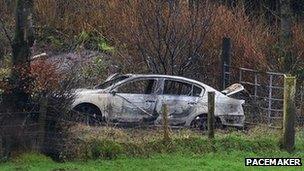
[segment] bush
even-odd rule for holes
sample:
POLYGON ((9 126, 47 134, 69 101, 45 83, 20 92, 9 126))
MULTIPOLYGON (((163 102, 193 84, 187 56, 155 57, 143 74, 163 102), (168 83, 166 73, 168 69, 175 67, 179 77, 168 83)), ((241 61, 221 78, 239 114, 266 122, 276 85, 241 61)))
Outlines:
POLYGON ((112 52, 114 51, 114 47, 110 46, 108 42, 106 41, 105 37, 95 32, 90 32, 82 31, 76 38, 76 42, 77 46, 81 46, 85 48, 86 49, 93 50, 97 50, 103 52, 112 52))
POLYGON ((78 79, 80 84, 86 86, 84 87, 91 86, 95 86, 101 83, 101 82, 106 74, 105 75, 106 71, 108 65, 105 59, 101 56, 98 56, 96 57, 90 61, 87 62, 80 67, 77 72, 80 73, 77 75, 77 79, 78 79))
POLYGON ((92 140, 94 141, 90 143, 91 157, 94 159, 101 158, 108 159, 112 159, 118 157, 121 153, 122 155, 123 149, 122 145, 114 141, 108 140, 92 140))
POLYGON ((47 163, 52 163, 53 161, 52 159, 42 154, 38 153, 33 153, 34 152, 30 153, 26 153, 22 154, 13 160, 16 163, 24 165, 28 164, 47 163))
MULTIPOLYGON (((251 17, 244 7, 238 4, 234 7, 229 7, 208 1, 199 5, 198 9, 190 10, 186 0, 180 1, 178 13, 172 9, 176 8, 170 2, 161 2, 163 14, 157 14, 157 1, 151 0, 144 3, 140 1, 126 1, 110 0, 105 2, 93 0, 85 1, 75 0, 71 3, 63 0, 36 0, 35 5, 35 15, 38 37, 37 41, 38 51, 56 52, 69 51, 82 47, 111 54, 111 59, 124 72, 139 72, 143 73, 152 72, 182 75, 200 80, 214 86, 218 85, 220 52, 223 37, 230 37, 232 41, 232 65, 263 70, 271 70, 280 71, 282 67, 281 55, 285 55, 278 44, 280 35, 278 26, 271 26, 261 17, 251 17), (154 20, 156 14, 162 20, 161 25, 154 20), (199 22, 190 19, 195 16, 199 22), (174 15, 170 14, 170 9, 173 11, 174 15), (159 67, 157 72, 154 67, 159 67), (160 68, 166 64, 166 68, 160 68), (160 31, 156 32, 160 26, 160 31)), ((300 80, 304 74, 303 46, 304 34, 302 21, 297 21, 293 27, 293 44, 292 51, 295 58, 292 73, 298 75, 300 80)), ((14 3, 0 2, 3 9, 0 13, 4 17, 8 30, 12 30, 14 3)), ((9 49, 7 42, 4 49, 9 49)), ((5 50, 5 54, 9 54, 9 50, 5 50)))

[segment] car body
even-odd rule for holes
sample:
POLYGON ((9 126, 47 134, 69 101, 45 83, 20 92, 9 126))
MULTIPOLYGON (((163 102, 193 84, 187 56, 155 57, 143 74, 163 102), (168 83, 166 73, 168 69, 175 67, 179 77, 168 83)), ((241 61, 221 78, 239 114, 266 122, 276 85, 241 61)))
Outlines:
POLYGON ((118 75, 116 74, 111 76, 102 84, 91 89, 78 89, 75 93, 76 97, 72 106, 76 111, 86 112, 87 109, 79 110, 83 106, 94 108, 93 113, 91 112, 91 117, 102 117, 104 121, 113 122, 130 123, 149 122, 157 125, 161 124, 162 119, 161 115, 163 106, 167 105, 169 124, 173 126, 182 126, 189 127, 197 121, 201 122, 201 118, 206 119, 208 111, 208 92, 215 92, 215 116, 221 125, 243 127, 245 118, 242 105, 245 101, 232 98, 228 96, 244 89, 240 84, 235 84, 224 91, 227 95, 205 84, 198 81, 178 76, 162 75, 138 75, 134 74, 118 75))

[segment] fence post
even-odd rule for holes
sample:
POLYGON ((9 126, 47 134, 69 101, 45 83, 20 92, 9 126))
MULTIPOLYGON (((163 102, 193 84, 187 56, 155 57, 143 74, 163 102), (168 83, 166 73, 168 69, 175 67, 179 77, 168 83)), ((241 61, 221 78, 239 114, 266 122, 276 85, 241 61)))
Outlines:
POLYGON ((231 39, 226 37, 224 37, 222 41, 222 46, 221 63, 221 80, 220 84, 221 82, 220 88, 221 86, 221 90, 223 90, 227 87, 229 86, 230 79, 229 68, 231 64, 231 39))
POLYGON ((170 140, 169 124, 168 119, 168 108, 167 104, 164 104, 163 107, 162 111, 163 121, 163 133, 164 137, 163 137, 165 142, 169 142, 170 140))
POLYGON ((215 92, 208 92, 208 114, 207 118, 208 134, 208 138, 212 139, 213 137, 214 139, 214 125, 215 121, 214 117, 215 109, 215 92))
POLYGON ((38 143, 37 141, 38 147, 37 145, 38 150, 42 150, 43 149, 45 134, 46 121, 47 109, 48 102, 46 97, 44 96, 43 95, 40 101, 39 117, 38 122, 38 143))
POLYGON ((304 81, 300 87, 300 109, 299 114, 304 114, 304 81))
MULTIPOLYGON (((4 152, 3 147, 3 141, 2 143, 3 139, 2 141, 2 136, 0 133, 0 163, 3 157, 4 157, 4 153, 2 152, 4 152)), ((1 130, 0 129, 0 131, 1 131, 1 130)))
POLYGON ((284 107, 283 126, 282 146, 282 148, 291 153, 294 149, 295 139, 295 119, 296 111, 295 102, 296 82, 296 78, 292 76, 288 75, 284 75, 284 104, 283 109, 284 107))

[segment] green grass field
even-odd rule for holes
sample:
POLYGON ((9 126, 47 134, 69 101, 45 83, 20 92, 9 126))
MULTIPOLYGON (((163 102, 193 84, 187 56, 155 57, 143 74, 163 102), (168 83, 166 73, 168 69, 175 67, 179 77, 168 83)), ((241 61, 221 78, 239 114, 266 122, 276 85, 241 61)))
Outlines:
POLYGON ((41 155, 33 154, 29 154, 20 158, 17 160, 1 164, 0 165, 0 170, 3 171, 20 170, 33 171, 56 170, 60 171, 71 170, 91 171, 100 170, 128 170, 141 170, 139 171, 148 170, 212 170, 304 170, 304 167, 244 167, 244 161, 245 157, 299 157, 304 158, 304 153, 289 154, 284 152, 276 152, 269 154, 259 154, 248 152, 235 151, 230 153, 222 152, 210 153, 202 155, 186 154, 161 154, 143 158, 130 158, 124 157, 112 160, 92 160, 80 162, 75 162, 57 163, 48 158, 41 155))
MULTIPOLYGON (((296 136, 295 152, 290 154, 279 149, 280 130, 266 129, 257 127, 247 132, 233 131, 223 133, 217 132, 215 139, 211 140, 199 133, 186 131, 172 133, 172 139, 166 142, 162 140, 162 134, 155 132, 149 132, 149 135, 145 132, 133 132, 129 135, 121 130, 110 130, 113 132, 99 132, 95 130, 90 132, 79 133, 89 137, 81 143, 77 140, 68 147, 72 153, 64 158, 65 163, 59 163, 41 154, 30 153, 26 153, 12 158, 8 161, 0 163, 0 171, 22 170, 29 171, 63 171, 70 170, 75 171, 82 170, 86 171, 105 170, 123 171, 128 170, 188 170, 289 170, 304 170, 304 167, 245 167, 244 163, 246 157, 263 157, 268 158, 293 157, 302 158, 302 165, 304 162, 304 134, 303 129, 298 129, 296 136), (145 139, 141 139, 143 135, 148 135, 145 139), (104 136, 110 133, 111 136, 104 136), (81 146, 84 144, 89 144, 86 146, 81 146)), ((73 142, 73 138, 69 141, 73 142)))

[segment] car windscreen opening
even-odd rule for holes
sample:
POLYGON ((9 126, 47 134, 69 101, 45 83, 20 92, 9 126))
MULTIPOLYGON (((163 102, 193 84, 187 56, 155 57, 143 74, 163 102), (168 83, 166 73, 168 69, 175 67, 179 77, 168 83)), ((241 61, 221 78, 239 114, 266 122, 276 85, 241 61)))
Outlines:
POLYGON ((95 87, 95 89, 104 89, 123 80, 128 78, 131 76, 127 76, 123 75, 124 76, 119 76, 115 78, 105 82, 95 87))

